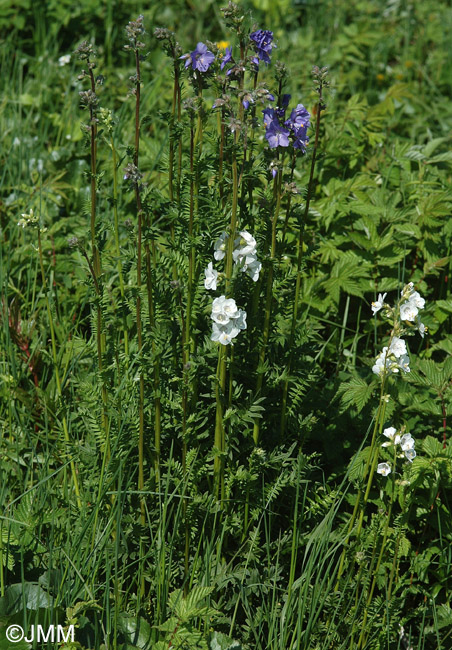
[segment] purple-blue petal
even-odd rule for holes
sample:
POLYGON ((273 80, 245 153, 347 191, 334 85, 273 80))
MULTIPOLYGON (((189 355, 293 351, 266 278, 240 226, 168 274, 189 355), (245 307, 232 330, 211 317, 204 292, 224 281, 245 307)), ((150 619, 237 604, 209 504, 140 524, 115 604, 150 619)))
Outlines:
POLYGON ((281 107, 285 109, 288 107, 291 97, 291 95, 289 94, 283 94, 281 102, 281 107))
POLYGON ((267 127, 268 126, 275 120, 276 116, 275 109, 271 108, 266 108, 262 111, 264 115, 264 123, 267 127))
POLYGON ((289 139, 288 137, 290 133, 289 130, 283 127, 275 120, 268 126, 266 132, 265 136, 271 149, 278 147, 276 146, 289 147, 289 139))

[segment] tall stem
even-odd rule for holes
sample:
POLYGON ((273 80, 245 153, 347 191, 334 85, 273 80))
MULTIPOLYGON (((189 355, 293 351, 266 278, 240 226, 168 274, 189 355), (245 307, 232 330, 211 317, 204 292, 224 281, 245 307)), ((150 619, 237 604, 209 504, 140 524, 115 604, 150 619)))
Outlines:
MULTIPOLYGON (((302 265, 304 238, 304 228, 307 220, 313 189, 313 184, 314 174, 318 145, 321 116, 321 112, 323 108, 322 84, 320 83, 318 91, 319 93, 319 100, 317 104, 316 118, 315 135, 308 186, 305 209, 299 231, 297 258, 297 271, 294 300, 290 333, 289 340, 289 357, 286 368, 286 378, 283 386, 282 407, 281 413, 280 434, 283 437, 285 430, 287 418, 287 405, 288 389, 294 353, 294 342, 296 325, 298 318, 299 305, 302 273, 302 265)), ((287 224, 288 215, 286 215, 286 222, 287 224)))
MULTIPOLYGON (((215 392, 216 400, 215 445, 217 452, 214 459, 214 493, 223 503, 224 497, 224 456, 226 448, 225 433, 223 421, 223 402, 225 398, 226 388, 226 378, 227 350, 226 346, 220 344, 218 355, 218 361, 215 392)), ((238 133, 235 130, 232 154, 232 184, 233 188, 231 218, 226 256, 225 275, 225 294, 228 298, 231 293, 231 284, 233 264, 233 253, 237 227, 238 187, 237 150, 238 133)))
MULTIPOLYGON (((62 397, 62 388, 58 364, 57 351, 57 346, 53 319, 49 301, 46 277, 44 269, 41 236, 40 230, 38 227, 38 243, 39 259, 41 274, 42 289, 45 295, 46 307, 49 323, 51 338, 52 357, 57 389, 57 395, 62 408, 62 412, 61 416, 65 443, 70 446, 70 439, 65 410, 62 397)), ((81 505, 80 493, 77 475, 77 471, 73 459, 70 464, 72 479, 78 507, 81 511, 82 503, 81 505)))
POLYGON ((126 358, 126 362, 128 365, 129 353, 129 339, 127 323, 127 319, 125 311, 126 307, 125 300, 125 289, 122 266, 119 233, 118 202, 117 160, 117 155, 114 143, 113 135, 111 135, 110 142, 110 146, 112 151, 113 173, 113 206, 114 224, 115 242, 117 261, 117 266, 120 288, 122 308, 123 331, 124 339, 124 350, 126 358))
MULTIPOLYGON (((283 164, 274 180, 274 187, 275 207, 272 222, 270 261, 267 282, 265 308, 262 344, 260 348, 258 373, 256 391, 258 397, 262 390, 264 375, 264 365, 266 357, 266 350, 268 342, 270 329, 273 283, 275 256, 276 258, 276 228, 280 210, 281 200, 282 170, 283 164)), ((256 447, 259 442, 261 418, 255 420, 253 428, 253 437, 256 447)))

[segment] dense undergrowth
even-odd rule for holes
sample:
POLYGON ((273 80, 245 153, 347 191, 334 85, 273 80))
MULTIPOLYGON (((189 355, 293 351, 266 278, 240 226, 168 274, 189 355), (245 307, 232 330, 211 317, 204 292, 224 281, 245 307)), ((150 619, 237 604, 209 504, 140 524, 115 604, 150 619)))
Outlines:
POLYGON ((290 650, 447 649, 451 647, 452 447, 450 440, 451 378, 452 105, 450 88, 452 13, 448 2, 255 2, 237 7, 214 2, 141 5, 136 2, 6 2, 1 10, 0 195, 1 250, 0 446, 0 648, 54 647, 121 650, 179 648, 290 650), (25 630, 74 625, 74 641, 7 641, 12 624, 25 630))

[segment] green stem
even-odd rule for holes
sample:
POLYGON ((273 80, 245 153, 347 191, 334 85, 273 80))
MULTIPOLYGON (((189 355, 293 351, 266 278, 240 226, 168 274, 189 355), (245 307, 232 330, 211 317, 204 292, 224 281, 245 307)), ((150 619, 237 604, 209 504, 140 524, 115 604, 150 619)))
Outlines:
MULTIPOLYGON (((42 289, 45 295, 47 313, 48 315, 51 338, 52 356, 53 361, 58 398, 62 407, 62 419, 64 438, 67 445, 70 446, 70 439, 65 411, 63 405, 61 380, 58 366, 56 338, 53 320, 47 289, 47 285, 43 262, 43 255, 40 229, 38 227, 38 246, 42 285, 42 289)), ((70 463, 71 473, 79 511, 82 507, 75 463, 71 459, 70 463)))
POLYGON ((124 349, 126 358, 126 362, 128 365, 129 353, 129 339, 127 323, 127 319, 125 311, 126 306, 125 299, 125 289, 122 266, 120 246, 119 233, 118 203, 117 158, 116 150, 114 144, 113 135, 110 136, 110 145, 112 153, 113 171, 113 204, 114 226, 115 243, 117 260, 117 266, 120 288, 122 307, 123 332, 124 336, 124 349))
POLYGON ((384 532, 376 567, 373 572, 373 577, 371 586, 367 597, 363 619, 361 632, 356 650, 363 648, 368 636, 366 633, 366 625, 370 606, 376 584, 378 572, 380 567, 383 556, 388 535, 389 527, 394 499, 395 487, 395 474, 397 451, 396 446, 394 443, 393 464, 392 489, 391 494, 391 499, 385 524, 384 532))
MULTIPOLYGON (((142 240, 143 220, 143 209, 138 179, 135 183, 135 194, 137 209, 138 226, 137 243, 137 289, 136 312, 138 346, 139 368, 139 429, 138 452, 138 491, 140 495, 140 523, 143 528, 146 522, 146 516, 145 501, 143 493, 144 489, 144 381, 143 364, 144 366, 141 308, 142 274, 142 254, 143 244, 142 240)), ((138 171, 139 157, 140 127, 140 102, 141 88, 139 51, 136 40, 134 44, 136 74, 135 95, 135 130, 134 153, 133 162, 138 171)), ((143 568, 141 565, 141 580, 139 596, 143 598, 145 585, 143 568)), ((139 557, 142 562, 144 552, 142 538, 140 537, 139 557)))
MULTIPOLYGON (((280 434, 283 438, 287 420, 287 406, 288 388, 289 384, 294 352, 294 341, 296 325, 298 318, 300 294, 302 274, 302 264, 304 240, 304 228, 306 224, 313 191, 313 187, 314 173, 318 147, 321 115, 323 107, 322 85, 320 83, 319 90, 319 100, 317 106, 316 117, 315 136, 310 171, 305 209, 299 232, 297 256, 297 270, 295 292, 290 334, 289 339, 289 357, 286 369, 286 377, 283 388, 282 407, 281 413, 280 434)), ((288 213, 286 213, 286 226, 288 219, 288 213)))
MULTIPOLYGON (((273 283, 275 256, 276 258, 276 228, 280 210, 281 200, 282 172, 283 160, 280 169, 274 180, 275 207, 272 222, 270 262, 269 270, 267 280, 267 285, 265 307, 263 333, 262 344, 260 348, 258 373, 256 391, 256 395, 260 396, 262 390, 264 375, 264 365, 266 357, 266 350, 268 342, 270 329, 271 311, 273 283)), ((253 430, 253 437, 256 447, 259 442, 261 417, 255 420, 253 430)))
MULTIPOLYGON (((223 422, 223 401, 225 397, 226 389, 226 374, 227 351, 226 346, 220 344, 218 356, 218 361, 216 383, 216 413, 215 436, 215 448, 220 451, 220 458, 216 455, 214 461, 214 495, 219 496, 222 504, 224 497, 224 455, 226 447, 225 432, 223 422)), ((230 296, 233 264, 233 253, 237 227, 238 189, 237 151, 237 143, 238 135, 235 131, 232 155, 232 184, 233 188, 231 218, 226 256, 225 275, 225 294, 227 298, 230 296)))
MULTIPOLYGON (((91 180, 90 184, 91 214, 90 224, 92 253, 92 265, 88 262, 93 278, 97 293, 96 328, 96 335, 98 366, 101 388, 102 402, 101 425, 105 442, 102 457, 101 473, 98 488, 97 503, 100 503, 103 480, 107 463, 110 457, 110 430, 108 414, 108 396, 107 389, 103 375, 103 360, 106 349, 106 341, 103 327, 101 306, 102 302, 102 288, 100 280, 102 272, 100 253, 97 246, 96 233, 97 189, 97 122, 93 106, 90 104, 90 144, 91 180)), ((92 540, 92 548, 94 548, 98 518, 99 506, 95 511, 92 540)), ((89 75, 92 94, 95 94, 95 80, 93 70, 89 65, 89 75)))

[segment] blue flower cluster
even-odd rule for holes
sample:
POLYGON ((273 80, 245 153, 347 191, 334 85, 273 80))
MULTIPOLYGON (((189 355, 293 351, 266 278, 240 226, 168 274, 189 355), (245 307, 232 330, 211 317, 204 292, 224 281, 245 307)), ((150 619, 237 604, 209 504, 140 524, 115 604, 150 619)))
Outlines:
MULTIPOLYGON (((204 43, 198 42, 195 50, 178 57, 185 60, 185 68, 192 67, 194 71, 206 72, 214 61, 215 56, 207 47, 204 43)), ((273 32, 266 30, 258 30, 250 34, 250 40, 253 41, 257 56, 251 60, 257 67, 262 59, 266 64, 270 63, 270 55, 272 50, 273 32)), ((235 63, 232 54, 232 47, 227 47, 220 66, 221 70, 229 63, 235 63)), ((231 74, 233 67, 227 71, 227 75, 231 74)))
POLYGON ((260 61, 264 61, 266 64, 270 64, 270 55, 272 50, 273 32, 268 30, 262 30, 260 29, 250 34, 250 38, 254 43, 254 48, 255 46, 257 56, 252 59, 253 63, 258 66, 260 61))
POLYGON ((215 55, 210 51, 204 43, 198 42, 197 46, 195 50, 189 53, 183 55, 178 58, 186 59, 185 64, 185 68, 192 66, 193 70, 197 70, 201 72, 206 72, 215 59, 215 55))
POLYGON ((285 119, 286 112, 291 96, 287 94, 282 96, 281 107, 271 108, 267 108, 263 110, 266 132, 265 136, 268 142, 270 148, 283 147, 287 147, 291 144, 296 149, 300 149, 304 154, 309 140, 307 135, 307 131, 310 125, 310 115, 303 104, 299 104, 292 110, 289 118, 285 119))

